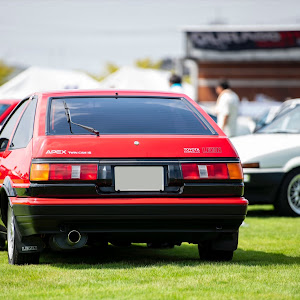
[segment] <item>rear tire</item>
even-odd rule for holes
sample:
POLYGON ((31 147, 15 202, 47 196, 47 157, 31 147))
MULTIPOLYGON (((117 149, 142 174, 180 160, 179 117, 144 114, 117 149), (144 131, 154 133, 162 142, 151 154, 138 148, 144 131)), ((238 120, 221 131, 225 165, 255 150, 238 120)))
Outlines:
POLYGON ((198 248, 200 259, 204 261, 231 261, 233 257, 233 252, 235 251, 216 250, 213 250, 210 245, 211 244, 204 244, 206 245, 200 244, 198 244, 198 248))
POLYGON ((287 216, 300 216, 300 167, 289 172, 284 179, 282 186, 280 190, 279 196, 277 200, 274 204, 275 209, 280 215, 287 216))
POLYGON ((5 248, 7 237, 6 228, 4 226, 0 225, 0 250, 5 248))
POLYGON ((26 253, 26 254, 18 252, 18 240, 16 234, 16 228, 15 219, 14 215, 13 210, 10 205, 8 205, 7 220, 7 233, 8 255, 8 260, 9 264, 15 265, 32 264, 38 264, 39 262, 39 257, 40 253, 26 253))

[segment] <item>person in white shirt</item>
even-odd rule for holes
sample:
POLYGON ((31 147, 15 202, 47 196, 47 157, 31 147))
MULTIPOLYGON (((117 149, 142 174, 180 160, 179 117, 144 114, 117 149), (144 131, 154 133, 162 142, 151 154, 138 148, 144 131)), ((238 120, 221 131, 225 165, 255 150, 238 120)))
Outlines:
POLYGON ((228 137, 232 137, 236 135, 237 120, 240 100, 237 94, 231 90, 229 85, 226 80, 221 80, 216 88, 216 92, 218 95, 216 106, 217 119, 217 123, 224 132, 228 137))
POLYGON ((182 80, 181 76, 174 74, 169 78, 170 90, 171 92, 178 93, 184 93, 184 90, 182 86, 182 80))

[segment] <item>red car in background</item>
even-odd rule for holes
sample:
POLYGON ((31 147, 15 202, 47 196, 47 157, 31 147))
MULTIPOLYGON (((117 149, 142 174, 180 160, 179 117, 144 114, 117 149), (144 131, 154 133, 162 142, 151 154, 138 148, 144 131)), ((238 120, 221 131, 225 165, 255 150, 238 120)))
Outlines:
POLYGON ((0 99, 0 125, 2 125, 5 120, 9 115, 15 107, 20 101, 21 100, 11 99, 0 99))
POLYGON ((211 118, 193 101, 183 94, 128 91, 66 91, 34 94, 20 103, 6 121, 1 130, 0 150, 1 218, 7 228, 8 258, 10 264, 38 263, 40 253, 46 245, 55 250, 75 249, 98 242, 116 245, 138 242, 157 247, 163 245, 175 246, 185 242, 198 244, 200 258, 206 260, 231 260, 237 247, 239 227, 245 218, 248 202, 243 197, 243 175, 239 157, 229 140, 211 118))

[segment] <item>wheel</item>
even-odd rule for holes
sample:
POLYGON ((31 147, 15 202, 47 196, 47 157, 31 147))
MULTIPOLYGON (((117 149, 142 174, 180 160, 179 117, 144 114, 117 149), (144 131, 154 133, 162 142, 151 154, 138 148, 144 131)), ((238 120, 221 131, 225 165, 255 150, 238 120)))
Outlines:
POLYGON ((38 264, 39 262, 39 253, 20 253, 17 248, 18 248, 18 240, 16 234, 15 219, 14 214, 12 209, 9 204, 8 206, 7 221, 7 234, 8 256, 8 260, 9 264, 15 265, 30 264, 38 264))
POLYGON ((283 182, 279 195, 278 199, 274 205, 276 210, 280 215, 289 216, 300 216, 300 167, 287 174, 283 182))
POLYGON ((198 248, 200 259, 204 261, 231 261, 233 257, 233 252, 235 251, 216 250, 212 250, 212 249, 209 243, 204 243, 206 244, 198 244, 198 248))
POLYGON ((7 231, 6 233, 6 228, 4 226, 0 225, 0 250, 5 248, 7 236, 6 238, 7 231))

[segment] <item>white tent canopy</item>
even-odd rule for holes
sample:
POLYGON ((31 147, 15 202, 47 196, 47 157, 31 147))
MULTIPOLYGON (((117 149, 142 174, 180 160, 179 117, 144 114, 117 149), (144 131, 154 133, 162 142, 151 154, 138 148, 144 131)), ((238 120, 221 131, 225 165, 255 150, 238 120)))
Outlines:
POLYGON ((100 89, 99 82, 98 82, 83 72, 77 71, 64 70, 47 68, 35 67, 30 67, 0 87, 0 99, 7 99, 12 98, 21 99, 35 92, 42 91, 58 90, 69 89, 100 89))
MULTIPOLYGON (((128 66, 125 66, 120 69, 107 77, 102 81, 100 83, 100 87, 103 89, 125 89, 155 91, 170 91, 169 80, 172 72, 158 70, 154 69, 146 69, 128 66)), ((184 83, 183 86, 184 92, 193 99, 194 97, 194 93, 192 85, 184 83)))

